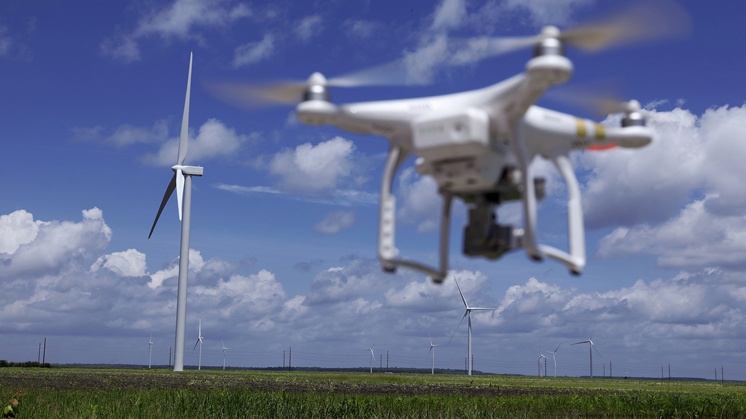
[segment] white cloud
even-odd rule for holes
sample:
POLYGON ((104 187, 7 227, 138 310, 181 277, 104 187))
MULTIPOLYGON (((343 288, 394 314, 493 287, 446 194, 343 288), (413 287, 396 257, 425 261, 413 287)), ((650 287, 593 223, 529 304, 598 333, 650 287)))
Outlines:
POLYGON ((111 239, 111 230, 104 220, 102 211, 97 208, 83 211, 83 220, 77 223, 73 222, 34 222, 24 213, 12 215, 4 220, 22 220, 12 225, 6 223, 4 227, 15 229, 8 236, 16 237, 8 248, 16 247, 15 251, 10 255, 0 260, 3 268, 0 272, 0 278, 20 278, 58 272, 64 269, 71 261, 85 258, 97 253, 105 247, 111 239))
POLYGON ((230 5, 230 1, 218 0, 176 0, 168 6, 164 8, 143 13, 137 23, 136 28, 122 35, 104 40, 100 46, 103 53, 117 59, 127 62, 140 60, 140 49, 139 42, 144 38, 152 36, 159 36, 168 41, 173 38, 184 39, 195 38, 199 39, 198 29, 218 29, 228 27, 238 20, 252 16, 252 11, 246 4, 240 3, 234 6, 230 5))
POLYGON ((329 214, 322 220, 315 224, 314 230, 322 234, 329 235, 337 234, 343 230, 349 228, 354 224, 355 220, 354 212, 350 211, 338 211, 329 214))
MULTIPOLYGON (((237 134, 235 130, 226 126, 220 121, 213 118, 204 123, 199 129, 196 138, 190 138, 189 142, 187 158, 187 163, 194 161, 201 161, 213 158, 233 155, 249 137, 244 135, 237 134)), ((171 139, 162 145, 160 149, 157 153, 144 156, 143 161, 149 164, 168 166, 175 164, 179 145, 179 137, 171 139)))
POLYGON ((398 217, 403 223, 418 223, 417 231, 422 233, 435 230, 439 226, 442 203, 442 199, 438 192, 437 185, 431 176, 419 176, 412 167, 402 170, 399 176, 399 187, 396 193, 397 197, 398 217))
POLYGON ((330 191, 336 188, 341 181, 352 173, 352 155, 354 148, 353 142, 340 137, 336 137, 330 140, 314 145, 306 143, 297 147, 293 150, 286 149, 276 154, 270 162, 270 174, 279 179, 279 187, 285 190, 302 193, 321 193, 330 191))
POLYGON ((275 51, 275 37, 271 34, 265 34, 261 40, 256 42, 250 42, 240 46, 235 49, 234 54, 233 66, 237 68, 261 61, 273 55, 275 51))
POLYGON ((467 14, 465 0, 443 0, 436 8, 431 29, 436 30, 452 29, 457 28, 464 24, 467 14))
MULTIPOLYGON (((166 280, 177 277, 179 273, 179 259, 177 258, 171 262, 168 266, 150 275, 151 280, 148 285, 152 290, 162 286, 166 280)), ((200 272, 206 264, 199 251, 193 249, 189 249, 189 271, 192 271, 196 273, 200 272)))
POLYGON ((322 19, 320 15, 313 15, 302 18, 298 23, 295 29, 296 35, 304 42, 308 42, 312 38, 316 36, 325 29, 322 19))
POLYGON ((746 107, 708 109, 700 118, 681 108, 666 112, 653 112, 651 124, 659 134, 651 145, 639 150, 622 150, 604 153, 585 153, 581 160, 591 172, 584 197, 588 226, 620 226, 602 240, 599 251, 601 256, 627 255, 643 253, 657 255, 659 263, 666 266, 695 267, 715 265, 741 269, 746 267, 737 255, 743 251, 742 241, 746 228, 742 216, 746 203, 740 180, 746 177, 746 167, 740 163, 746 159, 746 149, 740 146, 746 141, 746 133, 741 128, 746 122, 746 107))
POLYGON ((14 254, 20 246, 30 243, 37 237, 42 221, 33 221, 33 215, 24 210, 18 210, 10 214, 0 216, 0 253, 14 254))
POLYGON ((301 195, 291 192, 287 192, 276 188, 265 186, 246 186, 227 184, 219 184, 214 187, 222 190, 238 194, 246 195, 265 194, 284 197, 292 200, 330 205, 336 205, 348 207, 362 205, 377 205, 379 200, 378 194, 359 190, 347 189, 338 189, 330 192, 326 192, 322 195, 301 195))
POLYGON ((344 25, 350 35, 354 38, 358 39, 365 40, 369 39, 374 36, 377 31, 383 30, 380 24, 376 22, 364 20, 355 19, 351 19, 344 22, 344 25))
POLYGON ((548 24, 559 25, 567 25, 571 20, 572 15, 576 10, 593 3, 595 0, 506 0, 502 6, 509 11, 524 11, 528 13, 531 23, 536 27, 540 27, 548 24))
POLYGON ((119 147, 129 146, 135 144, 143 143, 164 142, 168 137, 168 124, 166 120, 157 121, 151 128, 136 127, 128 124, 122 125, 116 128, 111 134, 106 136, 102 135, 105 127, 99 126, 88 128, 78 128, 74 130, 74 135, 77 140, 84 141, 93 141, 102 142, 119 147))
POLYGON ((100 269, 105 268, 121 276, 128 277, 137 277, 146 275, 146 255, 134 249, 129 249, 122 252, 116 252, 99 257, 94 264, 90 267, 91 272, 96 272, 100 269))

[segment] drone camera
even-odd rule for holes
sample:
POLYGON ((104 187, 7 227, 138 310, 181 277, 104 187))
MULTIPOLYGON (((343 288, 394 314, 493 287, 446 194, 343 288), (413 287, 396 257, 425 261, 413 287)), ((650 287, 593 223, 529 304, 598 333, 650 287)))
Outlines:
POLYGON ((469 210, 469 221, 464 230, 463 241, 463 253, 468 256, 473 257, 477 257, 481 256, 490 259, 497 259, 507 252, 518 247, 522 236, 522 230, 513 228, 512 226, 497 224, 492 204, 480 203, 469 210))

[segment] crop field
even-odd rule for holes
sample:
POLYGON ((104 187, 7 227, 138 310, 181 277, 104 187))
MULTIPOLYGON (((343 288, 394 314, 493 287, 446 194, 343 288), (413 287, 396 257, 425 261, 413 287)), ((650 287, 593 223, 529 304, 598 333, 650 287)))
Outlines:
POLYGON ((611 379, 549 378, 504 376, 458 376, 454 375, 335 373, 283 371, 209 370, 176 373, 164 370, 132 369, 60 368, 43 369, 21 368, 0 368, 0 400, 4 408, 19 390, 17 418, 73 417, 84 418, 150 418, 154 417, 277 418, 486 418, 509 417, 718 417, 729 418, 746 417, 746 385, 732 383, 611 379))

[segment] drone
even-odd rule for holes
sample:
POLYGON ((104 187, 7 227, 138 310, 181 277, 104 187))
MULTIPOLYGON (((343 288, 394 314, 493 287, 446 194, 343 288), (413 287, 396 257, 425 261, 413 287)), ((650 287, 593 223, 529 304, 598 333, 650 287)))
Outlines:
POLYGON ((576 150, 603 150, 614 147, 639 148, 651 143, 655 133, 646 124, 646 115, 637 101, 619 102, 603 110, 622 114, 619 126, 609 126, 534 105, 549 88, 567 82, 573 72, 573 64, 564 54, 568 45, 591 51, 627 42, 680 33, 685 25, 679 9, 673 3, 657 2, 657 9, 648 3, 641 4, 609 20, 563 32, 554 26, 545 26, 538 35, 520 38, 483 38, 478 41, 486 56, 500 54, 524 47, 533 47, 533 53, 522 72, 498 83, 475 90, 430 97, 377 101, 338 105, 330 101, 329 90, 333 87, 349 87, 370 84, 396 84, 405 77, 401 61, 329 80, 319 72, 300 82, 285 82, 246 89, 224 84, 217 93, 225 98, 243 100, 247 96, 273 102, 296 103, 296 119, 308 125, 329 125, 354 133, 386 137, 390 144, 381 181, 378 240, 378 257, 384 272, 394 272, 401 267, 425 272, 434 283, 442 283, 448 274, 451 209, 454 197, 462 200, 468 207, 468 219, 463 231, 463 252, 466 256, 498 259, 508 252, 522 248, 532 260, 554 259, 565 265, 573 275, 581 274, 586 264, 583 213, 580 188, 571 164, 570 153, 576 150), (439 239, 439 263, 437 267, 400 257, 395 240, 395 219, 396 201, 392 191, 393 179, 404 161, 415 155, 415 169, 419 174, 433 177, 442 198, 439 239), (545 179, 534 176, 530 164, 538 157, 551 161, 567 186, 568 249, 564 250, 540 243, 537 238, 537 206, 544 196, 545 179), (522 202, 523 228, 498 223, 495 208, 508 201, 522 202), (665 26, 672 19, 678 24, 665 26))

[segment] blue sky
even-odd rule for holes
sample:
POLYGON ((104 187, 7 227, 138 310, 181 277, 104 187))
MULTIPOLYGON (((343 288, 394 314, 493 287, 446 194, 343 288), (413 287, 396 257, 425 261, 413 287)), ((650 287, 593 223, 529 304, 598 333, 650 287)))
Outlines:
MULTIPOLYGON (((332 99, 340 103, 444 94, 486 86, 522 71, 531 53, 526 50, 454 67, 438 54, 437 43, 455 37, 530 35, 546 24, 569 27, 616 10, 617 3, 591 0, 534 1, 494 0, 393 1, 249 2, 223 0, 124 1, 120 2, 4 2, 0 7, 0 137, 5 152, 0 153, 0 290, 0 360, 36 360, 38 343, 46 337, 48 362, 146 363, 149 336, 153 339, 153 362, 165 364, 173 342, 179 229, 176 206, 170 202, 151 240, 146 237, 175 162, 189 55, 194 53, 189 162, 204 166, 205 176, 194 180, 186 364, 197 365, 197 354, 190 350, 202 318, 204 340, 203 365, 222 364, 222 339, 228 347, 229 366, 277 366, 291 346, 294 366, 368 366, 370 346, 378 357, 388 351, 390 366, 428 368, 429 335, 437 346, 436 367, 463 368, 466 349, 465 325, 451 337, 464 310, 452 279, 437 287, 416 271, 382 274, 376 258, 378 184, 388 144, 385 139, 297 123, 291 106, 241 110, 216 99, 204 87, 206 82, 304 79, 317 70, 331 77, 409 56, 418 56, 432 84, 421 86, 334 89, 332 99)), ((574 154, 573 159, 583 192, 588 261, 584 275, 575 278, 556 262, 533 263, 520 251, 493 262, 460 255, 465 206, 455 205, 450 262, 470 303, 499 309, 474 316, 474 368, 490 372, 535 374, 537 356, 562 344, 557 354, 557 374, 575 376, 588 374, 587 349, 569 344, 592 337, 602 357, 594 357, 594 375, 612 366, 614 375, 656 376, 670 364, 673 375, 713 378, 723 365, 726 378, 746 379, 746 363, 740 357, 746 346, 746 197, 743 193, 746 109, 741 79, 746 69, 742 2, 682 2, 693 27, 688 37, 621 47, 591 55, 570 49, 575 71, 567 88, 610 82, 623 96, 637 99, 651 112, 657 140, 645 149, 574 154)), ((434 228, 439 201, 432 180, 417 176, 410 161, 395 180, 398 202, 398 244, 403 256, 433 262, 438 242, 434 228)), ((561 245, 565 242, 564 190, 556 175, 548 171, 552 191, 540 208, 541 240, 561 245)), ((539 104, 584 117, 597 117, 549 97, 539 104)), ((521 224, 519 207, 512 203, 499 211, 502 221, 521 224)))

